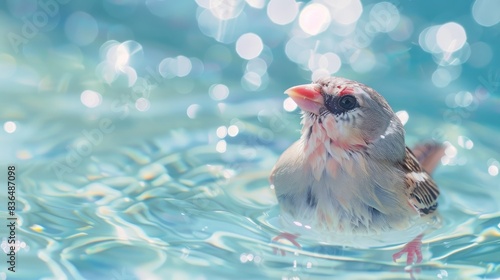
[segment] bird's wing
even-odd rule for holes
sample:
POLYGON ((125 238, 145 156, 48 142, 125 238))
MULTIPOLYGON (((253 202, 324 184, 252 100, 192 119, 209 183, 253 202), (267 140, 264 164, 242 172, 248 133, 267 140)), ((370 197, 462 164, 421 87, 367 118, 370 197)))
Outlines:
POLYGON ((405 173, 405 181, 407 185, 410 202, 422 215, 431 213, 435 211, 437 207, 437 199, 439 195, 439 191, 437 186, 429 174, 423 169, 410 149, 406 147, 406 155, 402 167, 405 173))

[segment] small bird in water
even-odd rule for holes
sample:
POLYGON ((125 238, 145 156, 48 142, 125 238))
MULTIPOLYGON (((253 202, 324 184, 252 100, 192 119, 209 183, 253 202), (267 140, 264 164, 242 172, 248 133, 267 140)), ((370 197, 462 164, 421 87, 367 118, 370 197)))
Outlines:
MULTIPOLYGON (((373 89, 358 82, 338 77, 327 77, 318 80, 311 84, 296 86, 285 91, 303 111, 301 138, 293 144, 281 155, 273 169, 270 180, 276 194, 282 213, 310 229, 325 233, 356 235, 375 235, 382 232, 404 230, 410 227, 423 217, 430 215, 437 210, 439 189, 429 174, 436 166, 443 153, 443 146, 435 143, 418 146, 413 153, 405 144, 404 129, 401 122, 383 97, 373 89)), ((408 252, 407 262, 412 263, 416 255, 418 263, 422 259, 420 247, 422 235, 419 235, 400 252, 393 255, 395 259, 408 252)), ((295 239, 299 235, 283 233, 274 240, 284 238, 290 240, 295 246, 301 247, 295 239)))

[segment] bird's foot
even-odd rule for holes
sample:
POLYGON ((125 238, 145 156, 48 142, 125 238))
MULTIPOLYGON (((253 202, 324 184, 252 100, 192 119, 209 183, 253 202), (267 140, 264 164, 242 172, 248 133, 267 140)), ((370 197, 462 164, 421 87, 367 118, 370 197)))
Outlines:
POLYGON ((407 265, 410 265, 414 263, 421 263, 423 259, 422 256, 421 248, 422 244, 422 239, 423 235, 420 235, 405 245, 403 249, 397 253, 393 254, 393 261, 396 262, 396 260, 400 258, 402 255, 407 254, 407 258, 406 261, 407 265), (416 261, 415 259, 416 256, 416 261))
MULTIPOLYGON (((279 241, 284 239, 289 241, 290 242, 295 246, 300 249, 302 248, 301 245, 295 240, 300 236, 288 233, 282 233, 272 239, 273 242, 279 242, 279 241)), ((276 248, 273 248, 273 253, 276 254, 278 253, 278 249, 282 256, 285 256, 285 250, 276 248)))

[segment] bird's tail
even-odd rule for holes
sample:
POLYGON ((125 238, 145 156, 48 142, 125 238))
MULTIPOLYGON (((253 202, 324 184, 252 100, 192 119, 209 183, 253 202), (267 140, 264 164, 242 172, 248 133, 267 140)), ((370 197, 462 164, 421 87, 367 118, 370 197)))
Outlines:
POLYGON ((434 142, 427 142, 425 143, 417 144, 412 150, 416 158, 419 162, 424 170, 428 173, 431 174, 434 170, 440 161, 445 152, 446 146, 442 144, 434 142))

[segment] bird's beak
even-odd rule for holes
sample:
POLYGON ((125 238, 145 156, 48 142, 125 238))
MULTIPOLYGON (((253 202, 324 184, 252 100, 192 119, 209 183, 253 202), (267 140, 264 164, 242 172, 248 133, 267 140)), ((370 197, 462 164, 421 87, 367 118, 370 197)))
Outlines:
POLYGON ((292 87, 286 90, 285 94, 289 95, 292 99, 303 111, 310 112, 315 114, 319 114, 319 110, 324 104, 324 99, 321 93, 321 86, 317 84, 307 84, 305 85, 301 85, 292 87))

